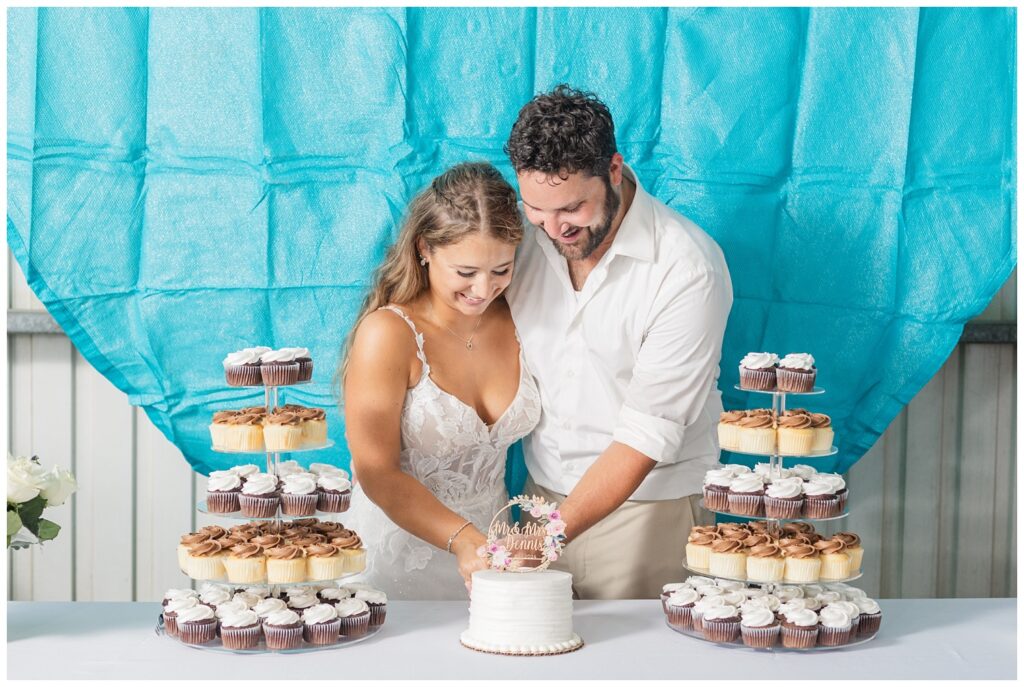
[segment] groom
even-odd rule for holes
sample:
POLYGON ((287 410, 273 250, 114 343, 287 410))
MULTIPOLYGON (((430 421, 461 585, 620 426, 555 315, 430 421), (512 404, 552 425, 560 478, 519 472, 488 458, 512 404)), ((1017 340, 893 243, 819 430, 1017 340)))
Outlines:
POLYGON ((572 572, 576 593, 583 599, 657 597, 665 583, 679 579, 687 534, 697 519, 703 474, 719 458, 715 430, 722 404, 717 385, 723 335, 733 296, 729 274, 720 247, 698 226, 648 194, 616 149, 613 119, 607 107, 593 95, 562 85, 523 106, 505 148, 517 177, 527 228, 507 295, 529 367, 539 383, 543 407, 540 423, 523 444, 529 476, 525 492, 558 501, 569 543, 555 567, 572 572))

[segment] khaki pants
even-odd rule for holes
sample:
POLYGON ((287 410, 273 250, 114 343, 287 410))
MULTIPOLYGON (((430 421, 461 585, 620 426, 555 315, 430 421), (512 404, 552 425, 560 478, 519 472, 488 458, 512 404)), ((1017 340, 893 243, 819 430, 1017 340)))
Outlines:
MULTIPOLYGON (((549 567, 572 573, 575 596, 580 599, 623 599, 658 598, 664 584, 683 580, 688 574, 682 567, 685 547, 691 527, 700 524, 711 524, 713 516, 699 508, 701 493, 673 500, 651 501, 628 501, 566 546, 560 559, 549 567)), ((535 494, 557 503, 563 502, 566 496, 538 486, 529 478, 524 489, 525 494, 535 494)))

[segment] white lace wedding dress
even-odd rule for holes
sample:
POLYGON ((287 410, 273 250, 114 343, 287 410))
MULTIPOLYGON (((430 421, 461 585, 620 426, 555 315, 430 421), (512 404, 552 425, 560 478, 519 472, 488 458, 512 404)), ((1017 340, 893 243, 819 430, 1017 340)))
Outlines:
MULTIPOLYGON (((508 497, 504 483, 506 452, 510 445, 532 431, 540 419, 541 403, 537 386, 529 372, 520 346, 519 362, 520 370, 519 388, 511 404, 491 427, 487 426, 472 407, 438 387, 430 376, 430 368, 423 351, 423 338, 412 321, 396 306, 384 306, 404 319, 413 332, 423 370, 418 383, 407 391, 401 418, 401 469, 421 482, 447 507, 466 518, 485 533, 495 513, 507 504, 508 497)), ((389 597, 403 599, 467 599, 467 593, 454 557, 398 527, 361 491, 357 475, 350 508, 342 517, 345 526, 356 531, 362 539, 367 550, 367 570, 355 579, 385 591, 389 597)))

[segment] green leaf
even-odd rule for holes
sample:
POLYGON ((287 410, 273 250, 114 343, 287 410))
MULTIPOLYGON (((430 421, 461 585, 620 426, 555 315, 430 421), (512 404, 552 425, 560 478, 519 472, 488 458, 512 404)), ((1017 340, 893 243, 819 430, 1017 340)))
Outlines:
POLYGON ((7 514, 7 547, 10 548, 11 544, 11 539, 22 527, 22 522, 17 512, 9 511, 7 514))
POLYGON ((35 534, 38 526, 38 522, 46 505, 45 499, 40 495, 20 505, 17 510, 23 524, 28 530, 35 534))
POLYGON ((39 519, 38 524, 38 532, 35 533, 40 541, 45 541, 54 539, 58 534, 61 529, 59 525, 51 521, 44 519, 39 519))

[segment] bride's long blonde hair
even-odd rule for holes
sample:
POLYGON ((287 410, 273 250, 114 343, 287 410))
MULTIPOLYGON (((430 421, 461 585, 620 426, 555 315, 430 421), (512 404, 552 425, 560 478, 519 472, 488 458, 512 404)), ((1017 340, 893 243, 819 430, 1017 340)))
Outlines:
POLYGON ((368 314, 389 303, 400 305, 407 304, 429 288, 427 268, 419 263, 418 244, 421 238, 430 253, 438 247, 454 244, 470 233, 480 232, 516 246, 523 237, 523 225, 518 209, 516 192, 495 167, 488 162, 467 162, 454 166, 436 178, 412 200, 396 241, 388 250, 382 263, 376 272, 369 292, 343 347, 336 382, 339 401, 344 397, 342 387, 347 371, 350 348, 358 327, 368 314))

